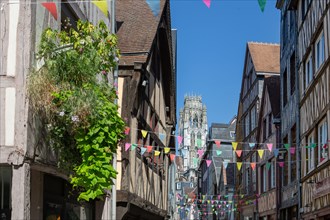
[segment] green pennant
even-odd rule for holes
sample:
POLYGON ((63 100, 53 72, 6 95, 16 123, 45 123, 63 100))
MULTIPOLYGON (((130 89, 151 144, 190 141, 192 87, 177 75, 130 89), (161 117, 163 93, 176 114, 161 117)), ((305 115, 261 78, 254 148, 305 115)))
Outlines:
POLYGON ((271 163, 269 162, 267 162, 266 165, 267 170, 269 170, 271 166, 271 163))
POLYGON ((284 146, 288 151, 290 147, 290 144, 284 144, 284 146))
POLYGON ((312 143, 310 146, 310 148, 315 148, 316 147, 316 143, 312 143))
POLYGON ((137 144, 131 144, 131 150, 134 150, 137 146, 137 144))
POLYGON ((262 12, 264 12, 265 6, 266 4, 266 0, 258 0, 259 5, 262 12))
POLYGON ((219 157, 222 153, 222 151, 218 150, 216 150, 217 157, 218 155, 219 157))

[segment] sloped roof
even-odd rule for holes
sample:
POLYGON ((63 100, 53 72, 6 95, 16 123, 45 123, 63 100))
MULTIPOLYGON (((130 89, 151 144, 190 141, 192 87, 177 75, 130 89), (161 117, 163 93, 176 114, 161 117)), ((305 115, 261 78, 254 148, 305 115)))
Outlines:
POLYGON ((251 55, 251 56, 254 66, 256 72, 276 73, 280 73, 280 45, 278 44, 261 43, 257 42, 248 42, 248 49, 251 55))
POLYGON ((264 85, 267 90, 269 95, 269 99, 271 104, 272 112, 274 116, 275 117, 279 115, 280 111, 280 76, 269 76, 271 77, 266 77, 264 81, 264 85))
POLYGON ((156 34, 160 18, 162 14, 165 4, 166 0, 160 0, 160 9, 159 13, 157 17, 154 16, 150 8, 146 2, 146 0, 116 0, 116 20, 119 24, 118 26, 119 30, 117 31, 118 41, 118 46, 122 55, 120 62, 121 65, 132 65, 136 61, 141 62, 145 62, 148 57, 148 52, 150 52, 152 44, 156 34))

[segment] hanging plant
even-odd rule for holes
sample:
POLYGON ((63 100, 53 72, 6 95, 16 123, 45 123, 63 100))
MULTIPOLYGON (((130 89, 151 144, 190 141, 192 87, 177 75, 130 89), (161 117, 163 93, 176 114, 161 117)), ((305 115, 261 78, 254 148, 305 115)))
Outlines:
POLYGON ((118 61, 119 52, 117 48, 117 39, 115 35, 110 34, 105 23, 101 22, 95 27, 90 22, 77 21, 77 30, 71 29, 67 32, 49 29, 45 30, 42 35, 38 53, 38 58, 45 63, 42 68, 31 72, 28 81, 28 93, 32 110, 39 115, 48 126, 48 142, 58 153, 58 166, 70 174, 71 185, 80 192, 78 200, 88 200, 102 197, 106 191, 110 190, 112 183, 111 178, 116 178, 117 171, 111 165, 112 156, 116 151, 118 142, 124 137, 125 124, 118 113, 118 107, 114 102, 116 95, 115 89, 108 84, 107 74, 114 68, 118 61))

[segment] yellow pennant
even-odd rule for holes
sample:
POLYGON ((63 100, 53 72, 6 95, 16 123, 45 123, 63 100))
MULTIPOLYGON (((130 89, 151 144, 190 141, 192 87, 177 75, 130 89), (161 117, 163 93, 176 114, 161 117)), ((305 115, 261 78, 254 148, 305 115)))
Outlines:
POLYGON ((166 154, 170 152, 170 148, 169 147, 165 147, 164 150, 165 155, 166 154))
POLYGON ((148 132, 144 130, 141 130, 141 131, 143 138, 146 138, 148 132))
POLYGON ((259 157, 262 158, 264 151, 265 150, 258 150, 259 157))
POLYGON ((237 162, 237 168, 240 172, 240 170, 242 166, 242 162, 237 162))
POLYGON ((102 0, 100 1, 91 1, 94 5, 98 7, 107 18, 108 16, 107 11, 108 13, 108 7, 107 2, 106 0, 102 0))
POLYGON ((237 146, 238 143, 237 142, 232 142, 232 146, 234 150, 235 152, 237 148, 237 146))
POLYGON ((159 156, 160 155, 160 151, 155 150, 154 153, 155 156, 159 156))

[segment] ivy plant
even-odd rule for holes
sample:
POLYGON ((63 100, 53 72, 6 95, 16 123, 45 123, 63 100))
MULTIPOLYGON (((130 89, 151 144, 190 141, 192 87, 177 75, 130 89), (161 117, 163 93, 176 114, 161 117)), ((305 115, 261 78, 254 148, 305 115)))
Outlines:
POLYGON ((118 62, 119 52, 117 48, 117 39, 114 34, 110 34, 106 25, 102 21, 95 26, 85 21, 78 21, 76 30, 71 28, 66 31, 60 31, 47 28, 42 34, 38 52, 38 59, 44 63, 41 69, 32 71, 28 80, 28 92, 31 106, 34 112, 40 116, 47 125, 48 142, 58 153, 58 166, 69 173, 71 182, 74 188, 78 190, 79 194, 78 200, 86 200, 102 198, 105 192, 111 189, 112 182, 111 178, 115 179, 117 173, 111 164, 112 156, 116 151, 118 143, 124 136, 125 123, 118 113, 118 107, 115 103, 116 92, 113 86, 109 85, 108 76, 118 62))

